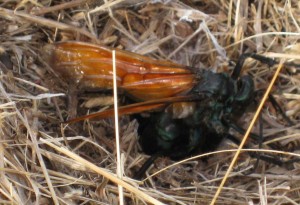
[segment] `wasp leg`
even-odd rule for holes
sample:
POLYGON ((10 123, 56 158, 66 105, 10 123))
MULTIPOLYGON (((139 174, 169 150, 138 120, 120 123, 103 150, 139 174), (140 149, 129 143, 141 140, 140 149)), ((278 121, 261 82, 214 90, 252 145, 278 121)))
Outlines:
MULTIPOLYGON (((271 94, 268 96, 269 100, 275 109, 283 118, 289 125, 290 126, 296 125, 289 119, 289 118, 285 113, 279 104, 276 100, 274 96, 271 94)), ((265 91, 263 90, 258 90, 257 91, 256 90, 254 94, 256 97, 261 93, 265 91)))
MULTIPOLYGON (((241 54, 236 64, 231 76, 233 80, 237 80, 239 76, 245 61, 248 58, 252 58, 263 63, 268 65, 271 66, 278 64, 279 64, 279 61, 254 53, 243 53, 245 54, 241 54)), ((295 67, 296 69, 297 70, 293 73, 296 74, 300 72, 300 64, 299 64, 292 62, 286 62, 285 61, 284 66, 295 67)))
MULTIPOLYGON (((227 121, 226 120, 226 125, 231 128, 238 132, 239 134, 244 135, 246 131, 241 127, 234 123, 230 123, 227 121)), ((260 140, 262 140, 261 144, 263 144, 263 142, 268 141, 263 138, 263 135, 261 135, 261 136, 254 133, 250 133, 249 135, 251 139, 252 139, 259 144, 260 140)), ((273 144, 269 144, 268 146, 273 149, 278 149, 281 148, 273 144)))
POLYGON ((272 66, 278 63, 276 60, 266 57, 253 53, 245 53, 241 55, 240 56, 233 71, 231 75, 231 77, 233 80, 237 80, 239 76, 246 59, 248 58, 252 58, 266 64, 270 66, 272 66))
MULTIPOLYGON (((282 167, 286 167, 288 169, 294 164, 292 163, 299 162, 300 160, 300 158, 298 158, 287 160, 279 159, 273 156, 271 156, 254 152, 250 152, 249 155, 250 157, 259 159, 272 164, 282 167)), ((234 136, 230 134, 229 134, 225 137, 230 140, 234 143, 238 145, 240 144, 240 140, 238 139, 234 136)), ((257 165, 255 164, 251 171, 249 172, 244 173, 244 175, 248 175, 252 173, 257 168, 258 162, 257 163, 256 161, 257 165)), ((244 146, 247 150, 248 146, 244 146)))
POLYGON ((151 156, 151 157, 146 160, 146 161, 139 170, 134 176, 133 178, 137 180, 141 180, 145 175, 146 172, 149 168, 154 162, 155 160, 161 156, 162 155, 158 153, 151 156))
MULTIPOLYGON (((250 134, 250 138, 254 139, 257 143, 258 142, 259 149, 262 148, 263 138, 263 125, 261 115, 259 118, 259 135, 258 135, 251 133, 250 134)), ((241 134, 245 135, 245 130, 234 123, 231 123, 228 119, 224 118, 223 119, 223 120, 227 126, 235 130, 241 134)), ((249 175, 253 173, 257 169, 261 156, 259 153, 251 153, 249 154, 251 157, 255 157, 257 159, 252 169, 245 173, 243 174, 245 175, 249 175)), ((228 134, 228 137, 226 138, 230 139, 233 142, 238 145, 240 144, 240 141, 232 135, 228 134)), ((246 145, 243 147, 246 147, 247 149, 246 145)))
MULTIPOLYGON (((246 131, 241 127, 234 123, 230 122, 230 119, 224 118, 222 118, 222 122, 228 127, 233 129, 239 133, 239 134, 244 135, 246 131)), ((258 135, 253 133, 250 133, 250 138, 258 142, 259 140, 260 142, 261 136, 258 135)))
POLYGON ((275 109, 283 118, 289 125, 289 126, 293 126, 294 124, 284 112, 276 100, 272 94, 270 94, 269 97, 269 99, 275 109))
MULTIPOLYGON (((280 114, 285 121, 286 121, 289 126, 291 126, 295 125, 293 121, 287 116, 281 107, 272 94, 271 94, 267 97, 269 97, 269 100, 274 108, 275 108, 276 112, 280 114)), ((257 97, 260 92, 263 92, 263 90, 258 90, 257 92, 256 90, 254 95, 257 97)), ((257 136, 251 136, 251 138, 256 139, 258 139, 257 136)), ((263 140, 266 141, 270 138, 268 137, 263 140)), ((237 130, 236 128, 233 129, 237 130)), ((238 129, 242 130, 239 128, 238 128, 238 129)), ((256 100, 255 102, 257 102, 256 100)))
MULTIPOLYGON (((249 154, 251 157, 258 158, 262 160, 279 166, 288 168, 292 166, 294 162, 299 162, 300 160, 299 158, 292 159, 283 161, 282 159, 278 159, 272 156, 264 155, 258 153, 253 152, 249 154)), ((225 122, 227 126, 233 129, 242 135, 245 134, 245 130, 237 125, 233 123, 230 123, 229 120, 227 120, 223 122, 225 122)), ((253 133, 249 133, 251 134, 249 135, 254 141, 258 142, 260 149, 263 143, 266 139, 263 139, 263 134, 257 135, 253 133)), ((233 142, 238 145, 240 144, 240 140, 239 140, 235 137, 232 135, 228 135, 228 137, 227 138, 233 142)), ((282 150, 282 147, 277 146, 274 144, 268 144, 268 148, 269 147, 274 150, 282 150)), ((262 133, 262 125, 260 128, 260 133, 262 133)), ((245 148, 247 148, 246 145, 245 148)))
MULTIPOLYGON (((263 140, 263 123, 261 115, 259 115, 259 131, 258 146, 260 150, 262 148, 263 140)), ((247 175, 249 175, 253 173, 257 170, 259 163, 260 160, 262 155, 259 153, 251 153, 258 156, 254 157, 256 158, 256 161, 253 167, 253 168, 248 171, 242 174, 247 175)))

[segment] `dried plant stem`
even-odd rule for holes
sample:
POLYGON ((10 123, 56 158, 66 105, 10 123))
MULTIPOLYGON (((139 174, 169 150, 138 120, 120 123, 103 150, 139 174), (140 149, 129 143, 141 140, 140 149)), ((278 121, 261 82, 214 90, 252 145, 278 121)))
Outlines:
POLYGON ((38 10, 31 12, 35 15, 42 15, 48 13, 57 11, 61 10, 75 7, 85 3, 88 3, 88 0, 76 0, 72 1, 60 4, 55 6, 42 8, 38 10))
POLYGON ((225 174, 223 179, 215 194, 213 199, 211 203, 210 202, 211 205, 215 204, 218 197, 233 167, 236 162, 239 155, 254 125, 267 99, 276 80, 283 66, 283 62, 281 62, 278 67, 264 95, 250 124, 244 136, 242 141, 239 146, 237 151, 232 160, 230 165, 227 170, 226 174, 225 174))
MULTIPOLYGON (((115 131, 116 148, 117 158, 117 175, 122 181, 123 172, 122 174, 121 159, 120 143, 119 128, 119 124, 118 105, 118 100, 117 85, 116 66, 116 52, 114 49, 112 52, 112 58, 113 64, 112 62, 113 68, 113 85, 114 105, 114 111, 115 131)), ((119 195, 119 204, 122 205, 124 204, 124 198, 123 187, 120 185, 118 185, 119 195)))
POLYGON ((41 142, 46 144, 56 150, 77 161, 81 163, 87 168, 91 170, 117 184, 120 185, 129 191, 135 194, 136 194, 136 196, 141 198, 150 203, 158 205, 162 205, 164 204, 155 199, 142 191, 136 188, 124 181, 120 179, 112 174, 97 166, 81 157, 74 153, 63 147, 59 147, 52 143, 42 138, 40 140, 41 142))

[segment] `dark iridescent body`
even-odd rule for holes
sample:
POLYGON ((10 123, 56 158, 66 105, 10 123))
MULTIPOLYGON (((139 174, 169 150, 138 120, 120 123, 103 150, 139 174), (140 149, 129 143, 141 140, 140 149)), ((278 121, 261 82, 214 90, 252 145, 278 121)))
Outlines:
POLYGON ((238 115, 247 108, 249 104, 253 102, 254 86, 253 80, 248 76, 244 76, 238 80, 234 80, 226 74, 222 73, 213 73, 209 71, 202 71, 201 76, 202 80, 193 88, 190 94, 201 96, 202 101, 193 104, 194 108, 190 114, 179 119, 171 110, 167 109, 163 112, 153 113, 151 117, 148 121, 143 120, 139 123, 141 124, 140 133, 140 143, 145 153, 152 155, 159 152, 162 155, 169 156, 173 159, 180 159, 193 154, 193 153, 206 152, 215 148, 219 143, 228 133, 229 128, 225 121, 238 115))

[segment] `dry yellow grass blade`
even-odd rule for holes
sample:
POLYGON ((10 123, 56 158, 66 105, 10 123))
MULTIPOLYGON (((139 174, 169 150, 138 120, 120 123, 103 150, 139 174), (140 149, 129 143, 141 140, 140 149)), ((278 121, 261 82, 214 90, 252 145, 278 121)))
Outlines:
MULTIPOLYGON (((210 0, 193 1, 183 0, 161 1, 129 0, 80 0, 70 1, 62 0, 48 1, 23 0, 21 1, 0 1, 0 181, 0 204, 119 204, 118 183, 130 187, 124 189, 124 203, 135 205, 154 203, 190 205, 210 203, 233 157, 233 150, 238 146, 225 139, 215 152, 202 154, 178 163, 166 158, 159 158, 147 172, 147 179, 140 183, 130 180, 148 158, 139 147, 138 122, 132 117, 124 116, 119 119, 120 128, 119 149, 116 149, 114 123, 112 119, 82 122, 62 128, 59 122, 67 120, 73 115, 79 116, 107 109, 111 91, 87 92, 77 87, 70 87, 42 58, 45 45, 53 42, 71 40, 88 42, 131 51, 161 60, 167 60, 192 67, 194 70, 209 69, 215 72, 231 73, 235 63, 242 53, 256 53, 273 58, 279 61, 285 58, 289 65, 300 63, 299 0, 238 1, 210 0), (121 153, 123 180, 116 178, 117 161, 116 152, 121 153), (100 174, 105 174, 117 183, 111 183, 100 174)), ((247 149, 242 151, 218 199, 216 204, 288 204, 299 204, 300 165, 297 161, 287 166, 278 166, 261 160, 255 172, 246 176, 242 174, 245 170, 250 170, 254 160, 246 152, 255 151, 280 159, 298 159, 300 147, 300 85, 299 66, 285 66, 272 89, 273 94, 285 113, 294 124, 290 126, 267 100, 261 113, 264 127, 263 134, 264 138, 263 149, 247 149)), ((256 89, 267 89, 276 69, 249 59, 243 68, 242 75, 249 74, 254 78, 256 89)), ((235 123, 246 129, 255 112, 250 108, 235 123)), ((255 140, 249 141, 246 148, 257 148, 255 140)), ((229 133, 241 140, 240 134, 231 129, 229 133)), ((125 103, 124 94, 119 94, 119 104, 125 103)), ((253 132, 258 133, 258 126, 254 126, 253 132)))
POLYGON ((237 151, 234 156, 224 176, 223 180, 222 180, 218 189, 215 194, 213 199, 211 203, 211 205, 215 204, 224 185, 229 175, 232 170, 235 163, 236 163, 237 159, 251 132, 253 128, 254 124, 259 116, 262 109, 267 99, 270 94, 272 88, 283 66, 283 62, 281 62, 277 68, 275 73, 267 89, 264 94, 262 99, 249 126, 239 146, 237 151))
POLYGON ((101 168, 96 166, 88 161, 79 156, 74 153, 63 147, 59 147, 52 143, 44 139, 40 139, 41 142, 44 143, 58 151, 75 160, 79 162, 89 170, 91 170, 98 174, 103 176, 109 180, 123 187, 129 191, 133 193, 138 197, 139 197, 148 202, 157 205, 162 205, 164 204, 136 188, 124 181, 120 179, 116 176, 113 174, 108 172, 101 168))

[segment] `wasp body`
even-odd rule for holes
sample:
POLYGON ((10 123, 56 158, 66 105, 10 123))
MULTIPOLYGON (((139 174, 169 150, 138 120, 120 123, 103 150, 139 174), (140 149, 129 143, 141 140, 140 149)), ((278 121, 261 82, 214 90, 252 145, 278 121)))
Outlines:
MULTIPOLYGON (((184 117, 178 117, 175 113, 174 109, 166 109, 164 112, 152 114, 151 118, 140 130, 141 136, 140 141, 144 151, 150 155, 158 153, 169 156, 173 159, 180 159, 185 157, 194 153, 205 152, 209 151, 215 148, 219 143, 228 133, 229 127, 225 121, 237 116, 245 110, 252 102, 254 95, 254 85, 253 81, 249 76, 245 76, 236 81, 226 74, 222 73, 218 74, 206 71, 201 74, 203 79, 190 91, 192 95, 201 96, 201 101, 193 103, 193 111, 184 117)), ((171 105, 176 108, 178 104, 171 105)))
MULTIPOLYGON (((245 59, 238 62, 231 77, 226 73, 215 73, 204 69, 193 72, 187 67, 167 61, 158 61, 147 57, 121 50, 116 50, 116 57, 118 88, 123 90, 132 99, 140 101, 146 101, 143 105, 151 104, 159 99, 166 99, 165 101, 161 100, 159 104, 160 112, 152 112, 150 118, 140 120, 140 143, 145 153, 160 156, 168 156, 176 160, 200 152, 205 152, 215 148, 224 137, 228 134, 229 126, 227 122, 231 121, 247 108, 253 101, 255 90, 254 83, 251 77, 247 75, 239 77, 241 67, 245 59), (183 107, 191 107, 188 113, 176 112, 183 107)), ((112 50, 106 47, 77 42, 63 42, 45 46, 45 57, 54 70, 71 83, 75 83, 80 89, 112 89, 112 50)), ((136 113, 134 106, 125 107, 125 113, 136 113)))

